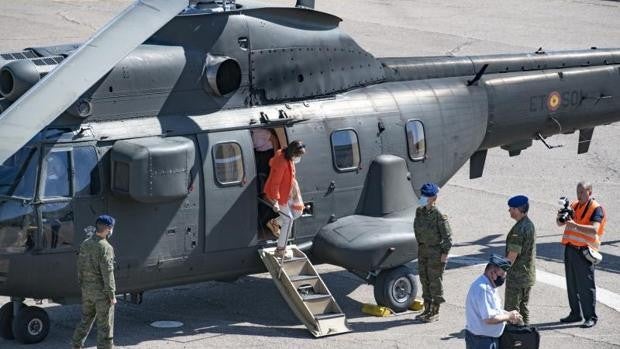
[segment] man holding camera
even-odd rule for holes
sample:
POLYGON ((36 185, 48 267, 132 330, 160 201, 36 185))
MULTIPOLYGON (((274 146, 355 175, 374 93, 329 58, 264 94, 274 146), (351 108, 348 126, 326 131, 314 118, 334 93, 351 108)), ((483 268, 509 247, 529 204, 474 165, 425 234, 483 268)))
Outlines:
POLYGON ((506 244, 506 258, 511 262, 512 266, 506 280, 505 299, 505 310, 510 311, 517 310, 522 316, 524 325, 529 325, 529 312, 528 305, 531 288, 534 284, 536 279, 535 262, 536 255, 535 242, 536 237, 534 224, 529 218, 527 214, 529 209, 529 201, 527 197, 523 195, 512 196, 508 201, 509 211, 510 215, 516 222, 507 235, 506 244))
POLYGON ((594 262, 586 256, 590 253, 589 249, 599 250, 600 244, 600 239, 603 234, 606 221, 604 210, 601 205, 592 198, 592 184, 582 181, 577 184, 577 201, 570 204, 571 210, 560 210, 556 222, 558 226, 566 226, 561 243, 565 246, 565 253, 564 257, 568 299, 571 311, 567 317, 561 319, 562 324, 582 321, 582 314, 585 321, 580 327, 589 328, 594 326, 598 319, 595 312, 596 296, 596 288, 594 278, 594 262))

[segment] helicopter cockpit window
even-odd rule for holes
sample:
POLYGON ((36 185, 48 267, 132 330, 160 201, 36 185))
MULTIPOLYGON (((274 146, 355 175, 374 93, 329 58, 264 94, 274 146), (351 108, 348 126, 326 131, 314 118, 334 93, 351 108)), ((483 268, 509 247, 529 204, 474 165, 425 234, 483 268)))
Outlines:
POLYGON ((244 176, 244 167, 241 146, 237 143, 230 142, 217 144, 213 148, 213 154, 215 174, 217 182, 222 185, 232 185, 241 183, 244 176))
POLYGON ((68 150, 52 149, 47 155, 44 164, 45 168, 44 193, 45 198, 54 197, 71 197, 71 190, 70 151, 68 150))
POLYGON ((417 120, 409 120, 406 125, 406 130, 409 156, 412 161, 420 161, 425 159, 426 153, 426 147, 425 138, 424 127, 421 121, 417 120))
POLYGON ((0 196, 9 196, 21 198, 33 198, 38 170, 38 163, 36 155, 36 149, 32 147, 24 147, 4 162, 0 167, 0 196))
POLYGON ((358 169, 360 162, 360 152, 357 134, 354 130, 341 130, 333 132, 331 136, 332 151, 334 164, 339 171, 352 171, 358 169))
POLYGON ((77 197, 82 197, 96 195, 100 193, 100 182, 99 173, 97 165, 98 161, 97 154, 94 147, 86 146, 88 147, 77 147, 73 149, 74 162, 75 166, 75 191, 77 197))

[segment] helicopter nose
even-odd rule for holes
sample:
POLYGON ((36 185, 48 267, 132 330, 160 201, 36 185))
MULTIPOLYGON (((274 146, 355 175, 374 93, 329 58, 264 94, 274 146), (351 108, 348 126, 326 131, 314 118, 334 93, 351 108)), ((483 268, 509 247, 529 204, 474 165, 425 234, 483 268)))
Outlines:
POLYGON ((6 294, 6 292, 4 292, 8 280, 9 266, 9 259, 0 257, 0 294, 6 294))
MULTIPOLYGON (((2 267, 1 261, 2 255, 9 255, 24 252, 34 248, 35 236, 37 229, 37 221, 32 206, 25 204, 20 200, 13 199, 0 201, 0 268, 2 267)), ((3 271, 0 269, 0 273, 3 271)))

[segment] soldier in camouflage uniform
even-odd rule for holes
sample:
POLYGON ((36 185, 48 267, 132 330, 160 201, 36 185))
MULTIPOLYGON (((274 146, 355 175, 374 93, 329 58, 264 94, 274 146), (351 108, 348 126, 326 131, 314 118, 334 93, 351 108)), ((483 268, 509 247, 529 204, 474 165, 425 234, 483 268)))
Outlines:
POLYGON ((96 220, 96 233, 84 241, 81 245, 78 260, 78 279, 82 294, 82 318, 74 333, 72 343, 74 348, 82 348, 95 319, 97 320, 97 349, 104 349, 113 348, 113 331, 115 296, 115 281, 113 272, 114 266, 114 249, 106 240, 111 236, 115 222, 114 217, 103 215, 96 220))
POLYGON ((510 215, 516 222, 507 235, 506 246, 506 258, 512 262, 512 266, 507 275, 505 294, 505 310, 509 311, 516 310, 521 314, 525 325, 529 324, 529 312, 528 307, 529 295, 531 288, 534 284, 536 278, 535 271, 535 259, 536 255, 535 242, 535 229, 534 225, 527 215, 529 208, 528 197, 520 195, 509 199, 508 203, 510 215))
POLYGON ((439 188, 435 183, 425 183, 421 189, 421 195, 414 222, 414 230, 418 245, 418 264, 419 276, 423 291, 424 311, 416 317, 425 322, 433 322, 438 320, 440 304, 444 303, 442 281, 449 251, 452 245, 451 234, 451 229, 446 216, 442 214, 435 205, 439 188))

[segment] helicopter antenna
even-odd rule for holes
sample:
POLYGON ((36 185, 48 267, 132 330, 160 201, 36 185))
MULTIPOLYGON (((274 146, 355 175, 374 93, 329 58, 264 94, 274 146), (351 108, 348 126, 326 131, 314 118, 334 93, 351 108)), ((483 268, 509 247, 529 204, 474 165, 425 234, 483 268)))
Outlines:
POLYGON ((563 147, 563 145, 561 144, 555 145, 551 145, 546 142, 544 137, 543 137, 541 133, 537 133, 537 138, 549 149, 551 149, 563 147))
POLYGON ((485 72, 489 65, 490 64, 484 64, 481 69, 477 72, 475 76, 472 80, 468 80, 467 82, 467 86, 470 86, 478 82, 485 72))
POLYGON ((315 5, 315 0, 297 0, 296 3, 295 7, 302 8, 314 9, 315 5))

